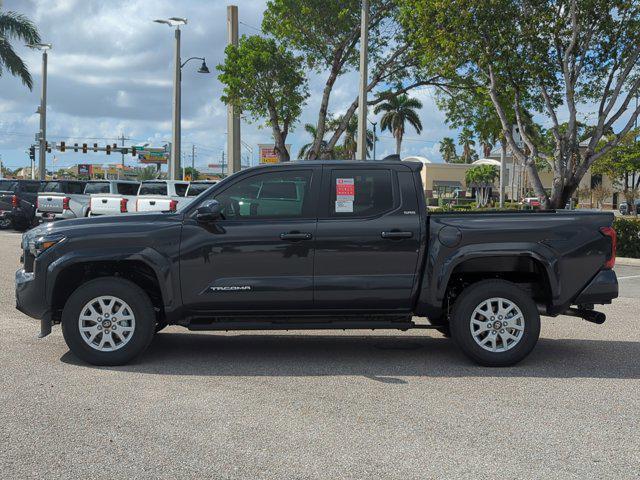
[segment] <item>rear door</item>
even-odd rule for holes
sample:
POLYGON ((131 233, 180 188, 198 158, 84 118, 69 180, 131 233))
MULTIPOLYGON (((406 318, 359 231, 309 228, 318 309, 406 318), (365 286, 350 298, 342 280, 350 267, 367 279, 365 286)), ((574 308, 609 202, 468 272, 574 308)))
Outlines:
POLYGON ((411 307, 412 291, 416 281, 421 229, 416 189, 410 169, 400 164, 396 166, 384 165, 359 168, 324 165, 321 203, 322 207, 316 234, 316 250, 314 263, 315 307, 324 310, 332 309, 362 311, 408 311, 411 307))
POLYGON ((198 311, 216 311, 278 312, 307 310, 313 308, 313 264, 317 198, 321 168, 313 166, 296 166, 284 168, 262 169, 246 174, 223 189, 215 191, 211 196, 221 202, 223 218, 212 224, 200 224, 193 217, 185 219, 181 240, 180 263, 183 301, 188 308, 198 311))

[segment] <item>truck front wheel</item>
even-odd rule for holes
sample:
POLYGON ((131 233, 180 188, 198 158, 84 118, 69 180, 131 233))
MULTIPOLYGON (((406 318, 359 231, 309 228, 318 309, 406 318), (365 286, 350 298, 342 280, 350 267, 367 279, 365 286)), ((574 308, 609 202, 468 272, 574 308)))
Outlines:
POLYGON ((77 288, 67 301, 62 314, 62 329, 65 340, 71 351, 82 360, 95 365, 123 365, 143 352, 149 345, 154 335, 156 321, 153 306, 147 294, 133 282, 118 277, 105 277, 92 280, 77 288))
POLYGON ((527 356, 536 345, 540 331, 540 319, 536 303, 514 283, 501 280, 486 280, 473 284, 465 289, 455 302, 450 323, 452 338, 461 349, 465 355, 483 366, 498 367, 514 365, 527 356))

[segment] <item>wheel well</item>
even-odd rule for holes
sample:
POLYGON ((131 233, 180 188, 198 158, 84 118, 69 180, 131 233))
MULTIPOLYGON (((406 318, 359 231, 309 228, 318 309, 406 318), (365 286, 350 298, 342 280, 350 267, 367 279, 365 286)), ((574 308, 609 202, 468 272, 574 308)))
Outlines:
POLYGON ((54 322, 60 322, 63 308, 70 295, 82 284, 93 279, 103 277, 121 277, 132 281, 146 292, 155 308, 159 321, 164 318, 163 298, 158 279, 153 269, 143 262, 134 260, 124 261, 107 261, 80 263, 68 266, 58 274, 53 291, 53 302, 52 309, 54 322))
POLYGON ((532 297, 536 303, 546 306, 551 302, 551 289, 546 271, 541 263, 532 257, 520 256, 506 256, 504 257, 486 257, 467 260, 456 266, 449 279, 446 291, 444 308, 447 312, 459 294, 468 286, 479 281, 490 279, 501 279, 515 283, 532 297))

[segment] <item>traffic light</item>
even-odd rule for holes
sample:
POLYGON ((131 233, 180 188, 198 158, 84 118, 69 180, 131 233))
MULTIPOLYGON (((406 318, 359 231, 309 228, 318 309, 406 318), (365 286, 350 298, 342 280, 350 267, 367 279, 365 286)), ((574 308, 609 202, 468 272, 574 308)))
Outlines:
POLYGON ((111 153, 111 145, 107 144, 105 150, 107 155, 110 155, 111 153))
POLYGON ((29 150, 29 157, 31 161, 35 161, 35 146, 31 146, 29 150))
POLYGON ((48 153, 51 153, 51 147, 48 142, 46 142, 46 146, 45 148, 48 153))
POLYGON ((82 152, 86 154, 88 150, 88 147, 86 143, 83 143, 82 148, 82 152))
POLYGON ((65 143, 66 142, 62 141, 60 143, 60 150, 61 152, 65 152, 66 148, 65 143))
POLYGON ((95 143, 93 145, 93 150, 94 152, 98 152, 98 145, 99 144, 95 143))
POLYGON ((132 156, 134 156, 135 158, 136 154, 136 147, 134 146, 131 147, 131 152, 132 156))
POLYGON ((78 145, 76 142, 74 145, 74 152, 78 152, 78 145))

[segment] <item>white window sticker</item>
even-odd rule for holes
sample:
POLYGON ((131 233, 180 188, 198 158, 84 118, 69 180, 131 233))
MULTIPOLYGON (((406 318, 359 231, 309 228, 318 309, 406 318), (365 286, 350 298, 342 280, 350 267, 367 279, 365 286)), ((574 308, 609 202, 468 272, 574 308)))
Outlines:
POLYGON ((355 196, 355 184, 353 178, 336 178, 336 202, 349 202, 353 203, 355 196))
POLYGON ((335 204, 335 212, 338 213, 352 213, 353 211, 353 201, 336 201, 335 204))

